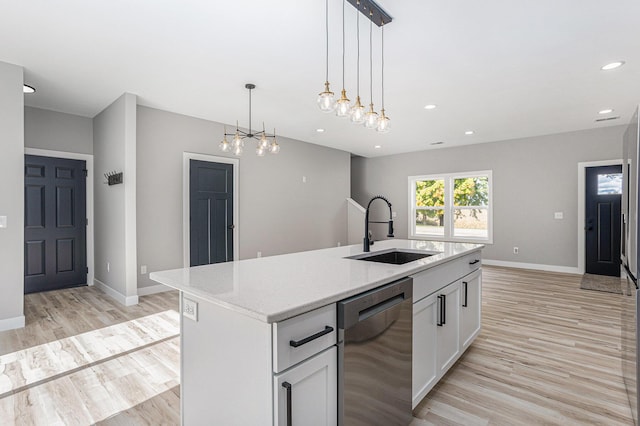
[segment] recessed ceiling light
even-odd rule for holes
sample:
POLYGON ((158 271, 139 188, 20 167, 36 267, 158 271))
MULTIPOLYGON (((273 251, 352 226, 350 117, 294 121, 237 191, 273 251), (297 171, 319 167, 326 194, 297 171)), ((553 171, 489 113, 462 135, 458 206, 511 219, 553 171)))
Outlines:
POLYGON ((437 141, 439 142, 433 142, 429 144, 431 145, 440 145, 445 143, 442 141, 437 141))
POLYGON ((437 106, 434 104, 428 104, 427 106, 426 104, 424 108, 428 110, 432 110, 436 108, 437 106))
POLYGON ((608 114, 614 111, 613 109, 604 109, 600 111, 599 110, 599 114, 608 114))
POLYGON ((470 130, 466 131, 465 130, 465 135, 473 135, 474 133, 474 131, 470 130))
POLYGON ((617 61, 605 65, 600 69, 605 70, 612 70, 620 67, 624 65, 626 63, 623 61, 617 61))
POLYGON ((28 94, 35 93, 35 91, 36 91, 34 87, 24 84, 23 87, 23 92, 24 94, 28 94))
POLYGON ((374 148, 377 149, 381 149, 382 146, 380 145, 375 145, 374 148))
POLYGON ((325 132, 325 129, 321 128, 319 128, 315 130, 317 131, 315 132, 321 133, 325 132))

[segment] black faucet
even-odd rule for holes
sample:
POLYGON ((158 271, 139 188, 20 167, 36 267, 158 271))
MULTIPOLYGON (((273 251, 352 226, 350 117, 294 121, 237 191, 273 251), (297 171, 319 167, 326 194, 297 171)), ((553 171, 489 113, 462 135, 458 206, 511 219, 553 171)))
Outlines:
POLYGON ((373 197, 369 202, 366 209, 365 218, 365 234, 363 244, 363 252, 370 252, 370 246, 372 243, 369 238, 369 223, 388 223, 389 227, 387 237, 394 237, 393 223, 392 216, 392 204, 384 197, 379 195, 373 197), (389 212, 390 216, 388 222, 384 221, 369 221, 369 214, 370 206, 375 199, 380 199, 386 202, 389 208, 389 212))

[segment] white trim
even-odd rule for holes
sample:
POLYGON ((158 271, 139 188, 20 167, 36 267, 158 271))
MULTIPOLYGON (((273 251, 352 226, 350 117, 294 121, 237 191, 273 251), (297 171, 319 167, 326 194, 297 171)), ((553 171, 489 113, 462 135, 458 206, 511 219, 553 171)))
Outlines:
POLYGON ((138 296, 144 296, 153 294, 160 293, 173 290, 173 289, 167 286, 161 284, 157 284, 157 285, 148 286, 144 287, 139 287, 138 290, 138 296))
POLYGON ((359 211, 364 214, 366 213, 366 209, 354 200, 351 198, 347 198, 347 202, 353 206, 359 211))
POLYGON ((576 267, 571 267, 555 265, 537 264, 531 263, 527 263, 504 261, 484 259, 482 261, 483 265, 494 266, 523 269, 538 270, 551 272, 555 272, 573 274, 581 274, 576 267))
POLYGON ((137 96, 130 93, 124 93, 125 112, 124 159, 123 177, 124 183, 124 227, 125 281, 125 289, 127 300, 137 300, 137 281, 138 277, 137 272, 137 159, 137 96))
POLYGON ((587 162, 582 162, 578 163, 578 202, 577 249, 577 270, 579 274, 585 274, 585 254, 586 250, 585 245, 585 237, 584 233, 585 223, 585 189, 586 167, 596 167, 614 165, 622 165, 624 160, 618 159, 613 160, 607 160, 587 162))
POLYGON ((94 278, 94 283, 97 288, 107 295, 114 299, 118 302, 125 306, 130 306, 138 304, 138 295, 130 296, 126 296, 115 290, 99 280, 94 278))
POLYGON ((193 159, 201 161, 218 163, 233 164, 233 223, 235 226, 233 230, 234 260, 239 260, 239 163, 238 159, 217 156, 206 154, 183 152, 183 266, 186 268, 190 266, 190 229, 189 186, 189 160, 193 159))
POLYGON ((21 316, 5 319, 0 320, 0 332, 15 329, 23 328, 25 325, 25 316, 23 315, 21 316))
POLYGON ((86 231, 86 250, 88 274, 87 275, 87 285, 93 285, 94 279, 94 172, 94 156, 90 154, 84 154, 32 148, 25 148, 25 155, 33 155, 58 158, 81 160, 85 160, 87 169, 86 188, 86 214, 88 221, 88 225, 86 231))

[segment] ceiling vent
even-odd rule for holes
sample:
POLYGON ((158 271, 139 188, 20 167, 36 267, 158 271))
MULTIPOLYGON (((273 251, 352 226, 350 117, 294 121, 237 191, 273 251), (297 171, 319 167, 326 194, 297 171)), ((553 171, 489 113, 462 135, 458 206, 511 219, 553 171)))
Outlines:
POLYGON ((616 116, 614 117, 610 117, 597 119, 594 121, 598 122, 602 122, 606 121, 615 120, 620 118, 620 116, 616 116))

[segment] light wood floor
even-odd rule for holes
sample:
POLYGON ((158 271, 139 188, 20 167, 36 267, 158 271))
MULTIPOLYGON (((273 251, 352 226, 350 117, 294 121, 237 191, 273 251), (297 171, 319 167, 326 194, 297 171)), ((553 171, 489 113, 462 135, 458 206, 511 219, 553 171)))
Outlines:
MULTIPOLYGON (((483 330, 470 349, 414 411, 416 418, 411 425, 591 425, 631 425, 632 421, 621 376, 620 355, 620 295, 579 289, 580 276, 490 267, 485 267, 483 277, 483 330)), ((27 328, 0 333, 0 424, 133 425, 179 424, 179 350, 177 296, 175 292, 142 297, 139 306, 125 308, 93 288, 84 288, 26 296, 27 328)))

